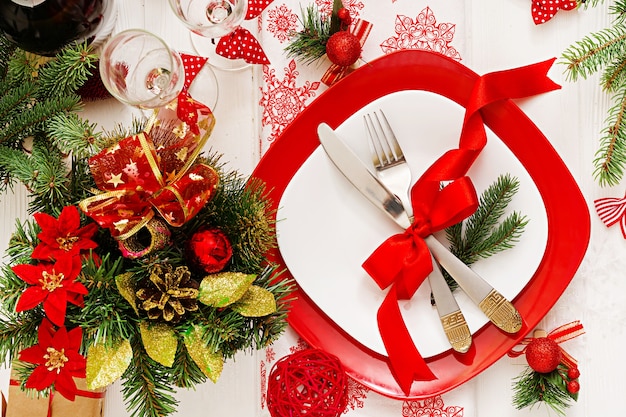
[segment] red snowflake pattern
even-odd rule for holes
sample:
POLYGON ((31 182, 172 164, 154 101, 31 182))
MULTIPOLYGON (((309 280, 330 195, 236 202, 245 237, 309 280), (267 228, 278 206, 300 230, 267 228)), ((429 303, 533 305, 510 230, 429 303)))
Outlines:
POLYGON ((440 395, 435 397, 427 398, 423 402, 417 401, 404 401, 402 408, 402 417, 463 417, 463 407, 455 406, 451 406, 445 407, 442 397, 440 395))
POLYGON ((409 17, 402 15, 397 15, 395 25, 396 36, 391 37, 385 40, 380 46, 385 54, 404 49, 418 49, 436 52, 454 59, 460 61, 461 57, 458 51, 453 47, 450 44, 454 37, 456 25, 451 23, 441 23, 437 24, 436 18, 430 8, 426 7, 419 14, 415 20, 409 17))
POLYGON ((345 414, 349 411, 364 407, 364 401, 367 397, 367 395, 370 390, 366 387, 351 378, 348 378, 347 393, 347 405, 343 413, 345 414))
POLYGON ((289 8, 285 4, 281 4, 279 7, 269 10, 267 21, 268 19, 267 31, 282 43, 290 38, 292 33, 296 31, 298 18, 296 14, 289 8))
POLYGON ((261 403, 262 410, 265 406, 267 398, 267 366, 265 362, 264 361, 260 361, 260 369, 261 399, 260 397, 261 403))
MULTIPOLYGON (((357 18, 364 7, 364 4, 359 0, 343 0, 343 6, 350 11, 352 18, 357 18)), ((322 14, 328 15, 332 12, 333 4, 333 0, 314 0, 321 15, 322 14)))
POLYGON ((299 337, 297 341, 296 345, 290 347, 289 350, 291 354, 310 348, 309 347, 305 340, 299 337))
POLYGON ((272 347, 268 347, 265 351, 265 360, 268 362, 272 362, 274 361, 276 357, 276 353, 274 349, 272 347))
POLYGON ((305 86, 296 87, 296 79, 299 73, 296 69, 296 64, 295 60, 291 60, 285 69, 285 75, 284 79, 280 80, 275 76, 275 70, 266 65, 263 68, 263 79, 266 89, 261 87, 262 98, 259 103, 263 109, 262 116, 262 126, 271 126, 272 131, 268 141, 271 142, 277 138, 288 124, 292 122, 297 115, 306 107, 306 103, 308 99, 315 96, 315 91, 320 87, 320 82, 314 82, 306 81, 305 86))

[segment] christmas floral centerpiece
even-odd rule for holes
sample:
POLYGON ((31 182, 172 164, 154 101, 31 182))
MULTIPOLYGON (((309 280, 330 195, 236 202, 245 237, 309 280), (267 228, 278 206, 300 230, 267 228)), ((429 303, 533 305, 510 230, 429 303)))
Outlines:
POLYGON ((0 38, 0 170, 3 192, 20 182, 30 191, 29 210, 33 217, 17 222, 0 276, 0 352, 11 365, 23 389, 35 390, 44 396, 54 392, 71 400, 77 396, 76 378, 85 378, 88 389, 100 389, 121 378, 124 400, 134 416, 164 416, 176 411, 175 389, 218 379, 224 362, 240 351, 266 347, 284 331, 290 286, 264 256, 275 243, 272 218, 262 182, 225 170, 217 155, 203 155, 203 147, 215 122, 210 110, 198 102, 192 108, 196 116, 180 120, 177 102, 157 110, 149 120, 141 120, 107 133, 77 115, 82 103, 76 92, 85 83, 98 58, 84 45, 71 46, 52 60, 28 54, 0 38))

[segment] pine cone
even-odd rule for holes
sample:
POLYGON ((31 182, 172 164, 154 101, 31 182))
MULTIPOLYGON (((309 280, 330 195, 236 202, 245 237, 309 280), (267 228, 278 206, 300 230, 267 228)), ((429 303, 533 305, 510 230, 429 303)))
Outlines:
POLYGON ((191 274, 187 267, 183 266, 178 267, 174 270, 171 264, 159 264, 151 267, 149 280, 144 281, 142 286, 136 293, 137 298, 143 302, 139 306, 147 312, 148 318, 156 320, 161 318, 168 322, 178 322, 187 311, 196 311, 198 308, 197 301, 199 284, 191 278, 191 274))

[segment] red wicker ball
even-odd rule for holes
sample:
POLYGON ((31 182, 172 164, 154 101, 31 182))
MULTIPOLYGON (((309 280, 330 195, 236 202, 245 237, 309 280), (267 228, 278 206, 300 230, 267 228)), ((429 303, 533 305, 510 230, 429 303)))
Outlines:
POLYGON ((284 357, 275 363, 270 373, 267 394, 267 406, 272 417, 296 417, 300 416, 321 417, 336 417, 342 414, 347 404, 347 390, 348 378, 340 362, 336 357, 318 349, 306 349, 284 357))

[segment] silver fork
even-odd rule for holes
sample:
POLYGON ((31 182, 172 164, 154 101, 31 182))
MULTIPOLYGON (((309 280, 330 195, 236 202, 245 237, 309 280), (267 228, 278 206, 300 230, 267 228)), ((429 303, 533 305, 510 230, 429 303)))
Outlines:
MULTIPOLYGON (((435 274, 438 269, 438 264, 442 265, 468 296, 495 325, 502 330, 509 333, 516 333, 522 328, 523 322, 521 316, 512 303, 496 290, 479 275, 461 261, 433 236, 429 234, 425 241, 436 261, 434 270, 435 274)), ((366 115, 365 120, 372 147, 379 151, 372 151, 373 161, 380 179, 400 198, 411 219, 412 219, 411 204, 408 196, 410 188, 410 170, 395 136, 385 116, 381 111, 382 117, 366 115)), ((431 287, 437 287, 439 279, 431 279, 431 287)), ((439 305, 438 301, 435 297, 435 302, 439 305)))
MULTIPOLYGON (((384 184, 401 200, 408 215, 412 220, 412 210, 409 198, 409 192, 411 185, 411 172, 394 133, 389 124, 385 115, 382 111, 364 115, 364 120, 369 139, 372 158, 377 175, 384 184)), ((457 352, 464 353, 468 351, 471 345, 472 337, 464 316, 444 278, 437 262, 431 254, 433 269, 428 278, 442 326, 452 348, 457 352)))

